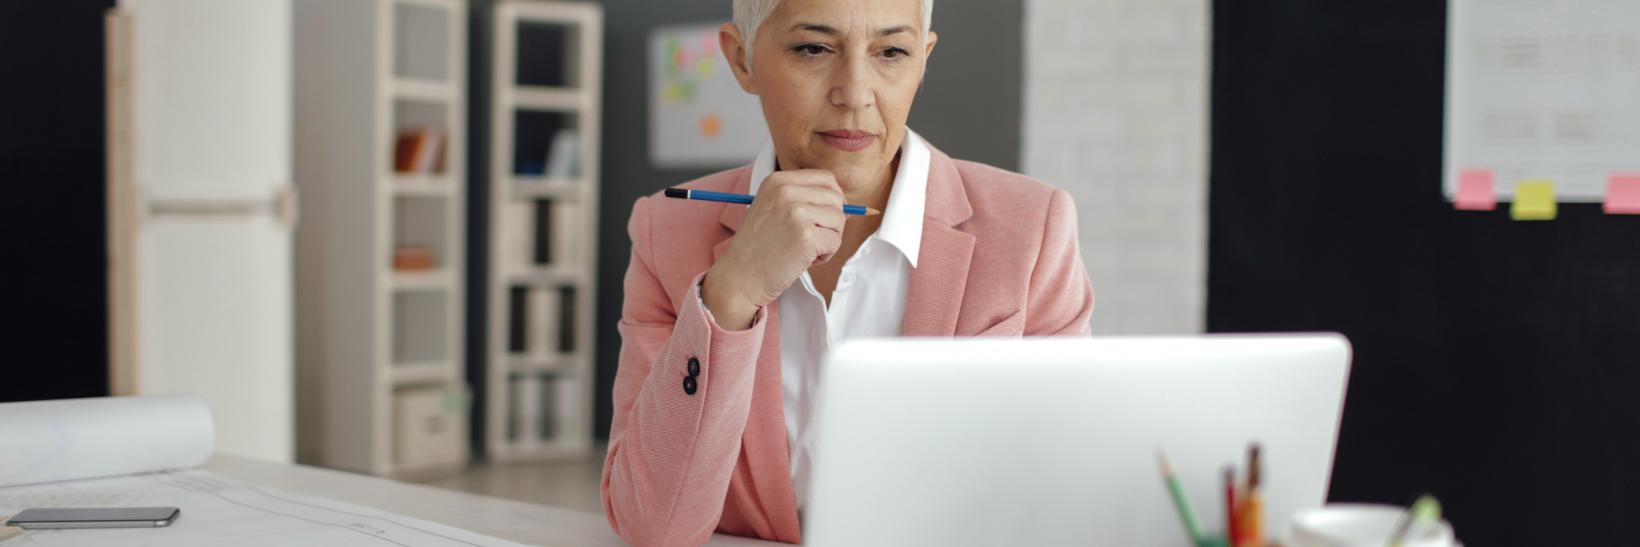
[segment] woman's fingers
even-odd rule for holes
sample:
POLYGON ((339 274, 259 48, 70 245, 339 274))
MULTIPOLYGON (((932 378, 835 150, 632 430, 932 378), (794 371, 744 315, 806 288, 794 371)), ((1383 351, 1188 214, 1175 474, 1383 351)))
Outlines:
POLYGON ((777 174, 787 174, 792 184, 807 186, 823 187, 832 190, 841 196, 842 190, 834 175, 831 171, 816 169, 803 169, 805 170, 782 171, 777 174))
POLYGON ((840 209, 844 203, 844 198, 842 193, 823 186, 798 184, 785 184, 773 189, 773 197, 778 201, 792 203, 832 206, 840 209))
POLYGON ((810 206, 815 209, 815 224, 821 227, 840 234, 844 228, 846 217, 840 206, 827 205, 816 205, 810 206))
POLYGON ((822 170, 801 170, 797 171, 783 171, 770 176, 763 184, 774 186, 773 190, 777 199, 796 202, 842 206, 844 202, 844 197, 840 186, 831 172, 822 170))

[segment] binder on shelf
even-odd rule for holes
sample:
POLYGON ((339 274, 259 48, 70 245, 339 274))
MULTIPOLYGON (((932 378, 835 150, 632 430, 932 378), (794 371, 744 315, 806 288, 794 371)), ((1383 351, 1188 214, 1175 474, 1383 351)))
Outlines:
POLYGON ((521 272, 532 266, 536 240, 535 207, 533 202, 509 202, 503 212, 503 244, 505 248, 502 253, 509 262, 506 266, 510 271, 521 272))
POLYGON ((582 401, 580 394, 582 383, 571 377, 560 377, 554 384, 556 409, 553 413, 556 431, 555 435, 580 435, 579 422, 574 421, 576 416, 585 416, 581 408, 582 401))
POLYGON ((577 299, 577 289, 572 286, 559 287, 560 295, 560 305, 558 309, 560 315, 558 325, 558 346, 560 353, 569 354, 576 351, 575 334, 576 310, 580 304, 577 299))
POLYGON ((408 272, 431 271, 437 267, 437 256, 431 247, 424 245, 400 245, 394 248, 393 257, 393 267, 394 271, 408 272))
POLYGON ((533 245, 526 256, 530 258, 531 265, 545 265, 558 263, 555 253, 556 233, 554 218, 558 216, 558 209, 556 200, 535 200, 534 205, 534 222, 532 227, 533 245))
POLYGON ((537 287, 529 290, 526 324, 528 331, 526 337, 526 350, 531 356, 546 357, 556 352, 558 330, 557 323, 559 319, 559 294, 555 288, 545 288, 537 287))
POLYGON ((400 131, 396 138, 394 156, 394 171, 403 174, 434 173, 442 172, 445 152, 443 131, 429 127, 418 127, 400 131))
POLYGON ((522 445, 533 445, 542 438, 538 433, 541 427, 540 423, 542 418, 541 397, 541 381, 537 374, 515 374, 515 382, 517 386, 514 410, 517 414, 518 434, 516 441, 522 445))
POLYGON ((555 265, 580 264, 581 242, 577 239, 580 235, 576 225, 579 215, 576 207, 571 203, 560 201, 554 203, 548 235, 551 239, 549 263, 555 265))
POLYGON ((580 169, 579 153, 580 149, 578 132, 573 129, 560 129, 554 135, 548 150, 545 171, 545 176, 549 179, 556 179, 565 180, 579 177, 580 169))
POLYGON ((528 350, 527 341, 528 329, 527 318, 528 296, 530 289, 526 286, 515 286, 509 287, 506 318, 507 322, 507 353, 514 355, 523 354, 528 350))
POLYGON ((535 432, 537 440, 543 441, 555 438, 558 434, 558 424, 561 414, 557 394, 557 386, 566 383, 553 375, 546 374, 539 377, 538 386, 540 398, 539 418, 537 422, 538 428, 535 432))

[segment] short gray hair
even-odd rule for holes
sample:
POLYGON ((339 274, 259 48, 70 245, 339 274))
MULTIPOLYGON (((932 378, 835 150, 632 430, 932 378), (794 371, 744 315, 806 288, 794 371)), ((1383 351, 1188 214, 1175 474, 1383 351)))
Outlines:
MULTIPOLYGON (((750 59, 757 30, 763 22, 777 7, 781 0, 733 0, 733 22, 740 32, 748 60, 750 59)), ((922 31, 925 35, 930 30, 934 0, 920 0, 922 11, 922 31)))

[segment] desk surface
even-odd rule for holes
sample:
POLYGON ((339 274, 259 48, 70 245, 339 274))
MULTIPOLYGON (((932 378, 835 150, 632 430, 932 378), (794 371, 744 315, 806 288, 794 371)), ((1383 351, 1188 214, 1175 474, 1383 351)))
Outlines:
MULTIPOLYGON (((540 545, 571 547, 619 547, 625 545, 610 529, 603 515, 497 498, 306 466, 277 464, 219 454, 212 458, 206 469, 231 477, 298 493, 358 504, 443 524, 511 541, 540 545)), ((718 534, 706 545, 726 547, 771 547, 785 544, 718 534)))

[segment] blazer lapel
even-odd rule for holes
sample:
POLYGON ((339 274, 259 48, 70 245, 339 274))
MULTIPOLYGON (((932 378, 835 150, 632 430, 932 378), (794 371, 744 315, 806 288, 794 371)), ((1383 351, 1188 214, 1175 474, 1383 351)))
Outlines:
POLYGON ((932 149, 921 247, 917 266, 912 269, 908 282, 906 308, 902 326, 903 336, 931 336, 944 337, 954 335, 965 289, 975 241, 974 236, 955 228, 972 215, 972 210, 954 163, 942 152, 932 149))

